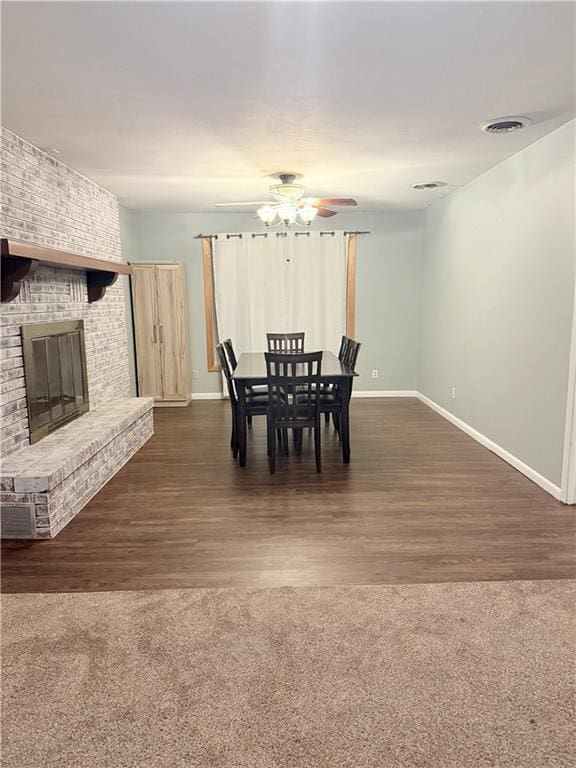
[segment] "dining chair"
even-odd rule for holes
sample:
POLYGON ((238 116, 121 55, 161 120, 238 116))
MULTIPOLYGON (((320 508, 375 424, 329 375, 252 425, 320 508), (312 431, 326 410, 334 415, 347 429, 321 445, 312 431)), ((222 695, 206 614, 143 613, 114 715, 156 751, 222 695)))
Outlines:
MULTIPOLYGON (((230 446, 233 452, 233 456, 236 457, 239 449, 238 426, 239 411, 238 406, 238 399, 236 390, 232 375, 233 371, 230 366, 228 358, 223 343, 216 345, 216 349, 220 365, 224 374, 227 386, 231 408, 232 424, 230 446)), ((267 393, 253 393, 247 392, 245 408, 247 420, 252 418, 255 415, 267 415, 269 399, 267 393)))
MULTIPOLYGON (((340 349, 339 347, 338 358, 342 363, 345 359, 347 354, 349 344, 352 340, 344 334, 341 338, 340 349)), ((324 386, 322 390, 324 393, 333 392, 335 387, 332 383, 324 386)), ((326 411, 324 414, 326 424, 329 424, 330 418, 330 413, 326 411)), ((335 425, 336 427, 336 420, 334 420, 335 425)))
POLYGON ((361 345, 361 343, 349 338, 347 342, 346 348, 343 359, 344 364, 350 369, 354 371, 356 364, 359 352, 361 345))
MULTIPOLYGON (((232 374, 237 366, 237 359, 231 339, 229 338, 221 342, 224 348, 232 374)), ((247 396, 248 395, 262 394, 267 395, 267 385, 250 385, 246 387, 247 396)), ((252 426, 252 415, 247 415, 247 425, 252 426)))
POLYGON ((275 353, 296 354, 304 352, 304 348, 305 332, 295 332, 293 333, 267 333, 267 345, 269 353, 275 353))
POLYGON ((341 338, 340 348, 338 354, 338 359, 342 361, 345 357, 350 338, 344 335, 341 338))
POLYGON ((316 470, 321 473, 320 399, 318 395, 321 379, 322 352, 291 354, 290 353, 265 353, 269 395, 267 415, 268 453, 271 474, 275 473, 276 445, 276 431, 280 430, 283 437, 284 449, 288 450, 287 432, 291 428, 294 432, 294 441, 296 452, 301 454, 303 429, 310 428, 314 430, 314 439, 316 470))
POLYGON ((233 372, 237 366, 237 359, 232 342, 229 337, 221 342, 225 350, 229 363, 230 367, 233 372))
MULTIPOLYGON (((340 417, 343 407, 348 407, 352 392, 353 382, 353 378, 348 391, 347 403, 343 403, 341 397, 341 389, 337 384, 321 390, 321 412, 324 413, 326 422, 332 417, 335 429, 340 435, 340 417)), ((354 372, 361 344, 361 343, 347 337, 342 337, 341 351, 344 353, 340 361, 350 370, 354 372)))

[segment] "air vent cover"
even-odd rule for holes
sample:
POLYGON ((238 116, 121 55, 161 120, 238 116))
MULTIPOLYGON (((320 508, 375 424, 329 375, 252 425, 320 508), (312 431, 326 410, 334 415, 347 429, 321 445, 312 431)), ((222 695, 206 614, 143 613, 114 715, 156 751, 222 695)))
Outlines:
POLYGON ((34 505, 11 505, 7 504, 2 506, 0 530, 1 538, 35 538, 34 505))
POLYGON ((526 117, 507 117, 489 121, 481 125, 481 128, 484 132, 497 134, 510 133, 527 127, 531 122, 530 118, 526 117))
POLYGON ((420 183, 412 185, 411 189, 422 190, 428 190, 435 189, 441 187, 446 186, 446 182, 436 181, 431 181, 429 182, 420 183))

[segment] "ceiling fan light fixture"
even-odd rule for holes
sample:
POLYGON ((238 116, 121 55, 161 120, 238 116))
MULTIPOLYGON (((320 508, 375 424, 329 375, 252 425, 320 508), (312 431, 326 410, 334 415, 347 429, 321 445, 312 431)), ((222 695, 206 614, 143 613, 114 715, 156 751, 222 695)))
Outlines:
POLYGON ((292 225, 296 220, 298 212, 298 207, 293 203, 281 203, 277 208, 277 212, 280 219, 286 226, 292 225))
POLYGON ((316 216, 318 212, 317 208, 312 205, 308 203, 298 210, 298 215, 302 223, 306 225, 310 225, 316 216))
POLYGON ((267 226, 271 226, 276 218, 277 211, 274 207, 269 205, 265 205, 257 210, 257 214, 263 223, 267 226))
POLYGON ((351 206, 357 206, 357 201, 352 198, 330 198, 304 197, 305 186, 294 181, 301 178, 301 174, 282 172, 270 176, 281 183, 274 183, 268 190, 273 199, 269 202, 264 200, 254 201, 217 203, 215 205, 221 207, 250 206, 259 206, 256 211, 258 217, 268 227, 282 224, 288 229, 298 221, 305 225, 310 225, 317 215, 324 218, 330 217, 338 214, 332 207, 351 206))

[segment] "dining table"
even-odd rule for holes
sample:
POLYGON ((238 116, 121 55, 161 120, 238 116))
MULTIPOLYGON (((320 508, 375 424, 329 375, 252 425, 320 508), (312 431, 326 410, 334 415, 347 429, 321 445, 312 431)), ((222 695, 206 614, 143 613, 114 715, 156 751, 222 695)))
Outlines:
MULTIPOLYGON (((250 387, 267 383, 267 372, 265 356, 265 352, 247 352, 241 354, 231 377, 235 383, 238 400, 238 419, 239 463, 243 468, 246 464, 246 445, 247 441, 246 416, 246 392, 250 387)), ((342 408, 340 415, 340 434, 343 462, 347 464, 350 460, 349 400, 352 388, 353 378, 358 375, 355 371, 349 368, 331 351, 325 350, 322 356, 320 381, 322 386, 333 384, 339 385, 342 408)))

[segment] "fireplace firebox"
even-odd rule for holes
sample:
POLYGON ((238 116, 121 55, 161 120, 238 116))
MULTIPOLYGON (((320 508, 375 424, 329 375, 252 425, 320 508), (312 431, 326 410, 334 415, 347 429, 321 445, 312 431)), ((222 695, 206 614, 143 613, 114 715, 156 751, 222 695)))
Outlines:
POLYGON ((53 323, 24 325, 21 329, 27 402, 30 431, 30 442, 34 443, 89 410, 89 404, 83 319, 53 323))

